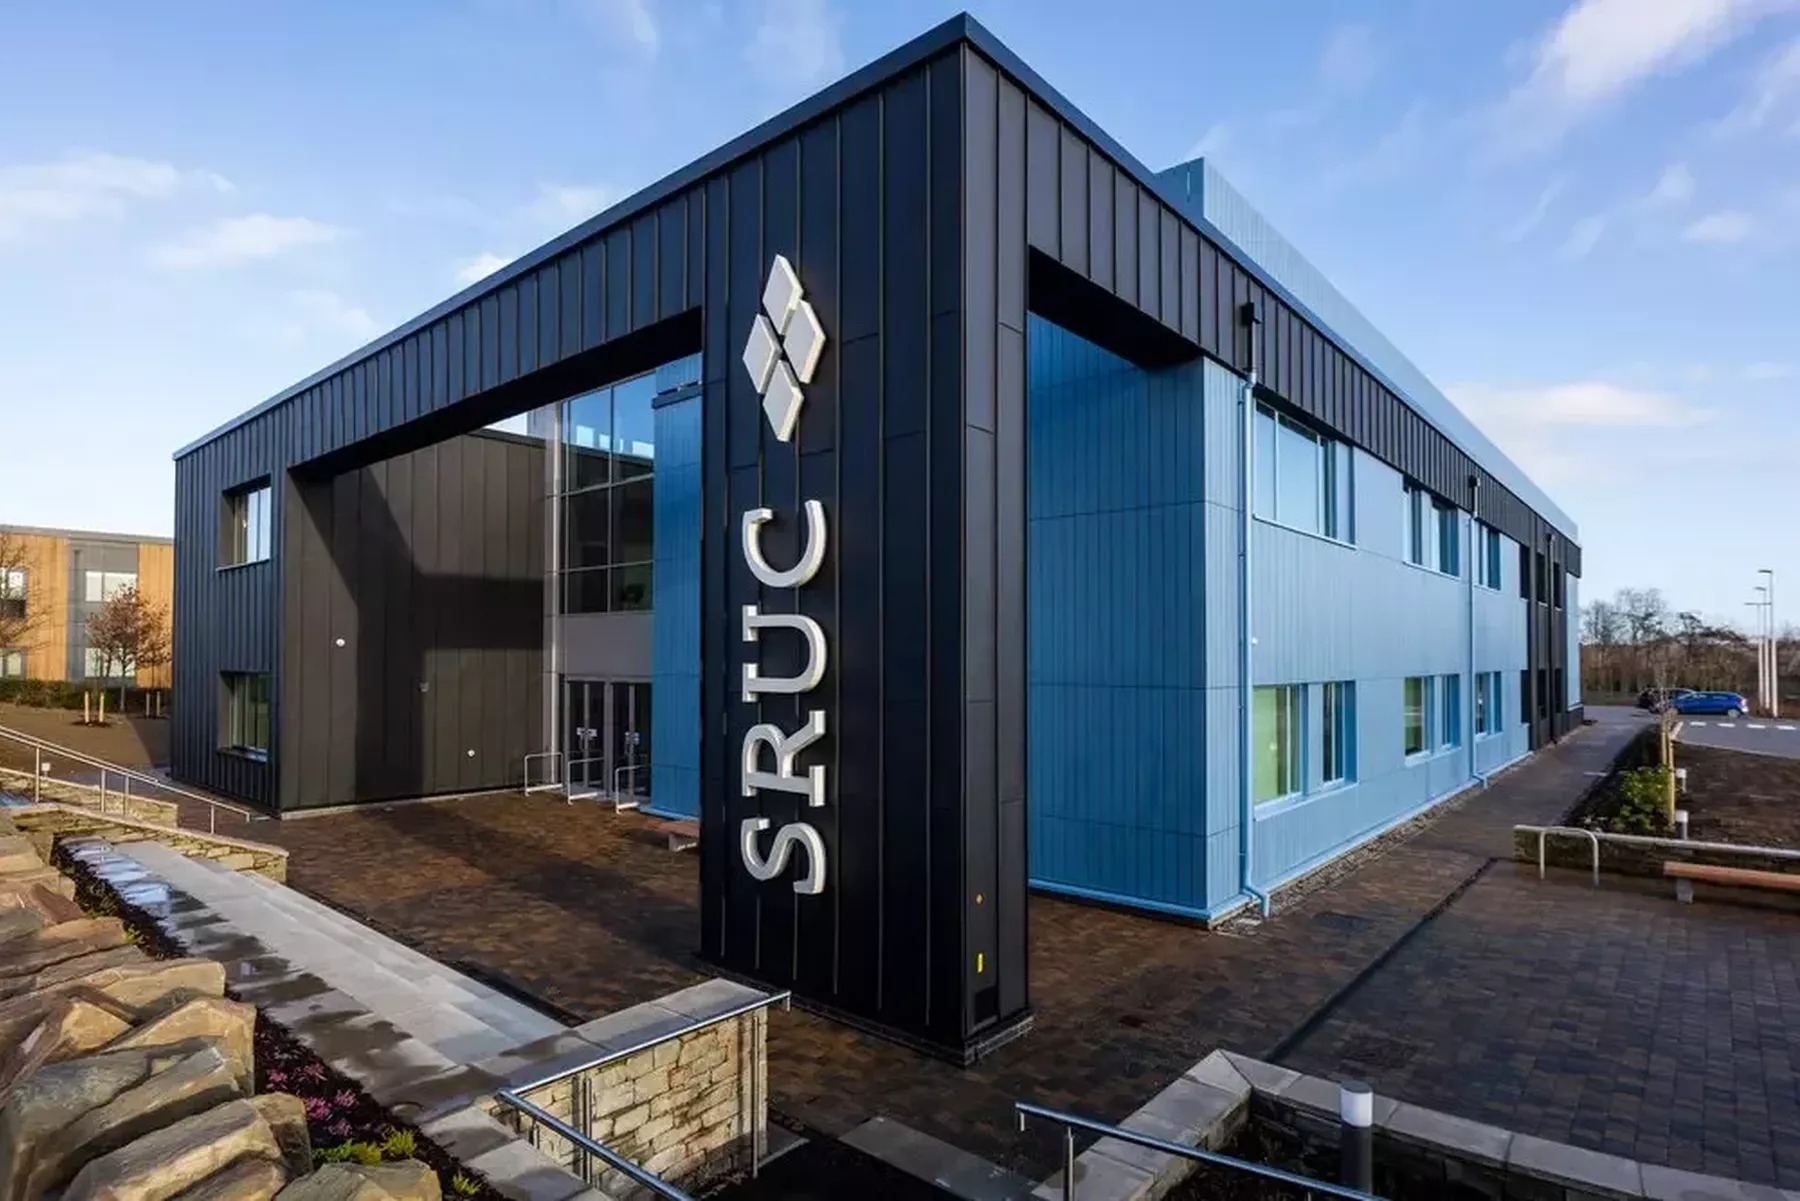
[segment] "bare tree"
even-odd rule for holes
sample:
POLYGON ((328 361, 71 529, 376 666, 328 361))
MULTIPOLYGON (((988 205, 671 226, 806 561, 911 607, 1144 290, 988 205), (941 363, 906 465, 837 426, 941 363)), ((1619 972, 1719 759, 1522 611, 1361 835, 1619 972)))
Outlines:
POLYGON ((166 607, 149 600, 134 586, 127 586, 114 593, 87 621, 87 645, 99 655, 102 679, 119 681, 121 712, 125 703, 125 675, 167 662, 169 657, 168 615, 166 607))
POLYGON ((23 538, 9 531, 0 530, 0 648, 23 648, 33 644, 45 614, 43 606, 32 602, 32 582, 30 578, 35 564, 23 538))

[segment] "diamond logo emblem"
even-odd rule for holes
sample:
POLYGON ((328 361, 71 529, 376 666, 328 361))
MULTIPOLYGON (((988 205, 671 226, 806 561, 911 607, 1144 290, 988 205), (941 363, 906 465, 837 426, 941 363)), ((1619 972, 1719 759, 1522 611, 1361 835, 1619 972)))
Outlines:
POLYGON ((763 311, 754 320, 742 360, 762 401, 763 411, 778 441, 787 442, 792 438, 805 399, 801 387, 811 381, 825 344, 825 333, 789 261, 779 253, 773 260, 762 296, 763 311))

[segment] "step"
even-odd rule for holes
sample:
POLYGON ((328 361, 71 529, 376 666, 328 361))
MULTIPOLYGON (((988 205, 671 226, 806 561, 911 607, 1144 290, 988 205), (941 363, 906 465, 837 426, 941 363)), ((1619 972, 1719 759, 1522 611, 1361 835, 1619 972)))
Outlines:
POLYGON ((301 894, 259 876, 244 875, 205 860, 191 859, 158 844, 139 844, 121 853, 204 905, 224 923, 199 926, 187 933, 200 944, 235 933, 254 938, 270 953, 314 975, 427 1044, 444 1048, 456 1062, 471 1062, 564 1028, 559 1024, 301 894))

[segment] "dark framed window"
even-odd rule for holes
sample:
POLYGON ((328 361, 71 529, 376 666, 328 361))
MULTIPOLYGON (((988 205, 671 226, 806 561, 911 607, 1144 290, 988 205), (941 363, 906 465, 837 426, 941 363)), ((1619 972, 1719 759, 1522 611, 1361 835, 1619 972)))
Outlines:
POLYGON ((648 610, 651 606, 654 545, 655 398, 674 377, 667 368, 575 397, 563 403, 563 612, 575 614, 648 610))
POLYGON ((26 617, 29 574, 26 568, 8 568, 0 572, 0 616, 10 620, 22 620, 26 617))
POLYGON ((1532 719, 1532 671, 1528 668, 1520 671, 1520 722, 1528 724, 1532 719))
POLYGON ((225 493, 221 545, 221 566, 232 566, 265 561, 271 556, 272 487, 265 483, 225 493))
POLYGON ((1265 406, 1258 405, 1253 432, 1254 515, 1266 520, 1343 542, 1353 542, 1353 457, 1350 446, 1325 436, 1265 406))
POLYGON ((270 709, 271 677, 265 673, 247 673, 227 672, 221 674, 221 706, 219 732, 219 744, 221 748, 256 757, 266 757, 270 748, 271 725, 270 709))
POLYGON ((1321 783, 1327 785, 1345 782, 1355 778, 1355 686, 1352 681, 1326 682, 1322 689, 1322 722, 1321 783))
POLYGON ((1532 592, 1532 551, 1528 546, 1520 545, 1519 550, 1519 595, 1525 599, 1530 599, 1532 592))

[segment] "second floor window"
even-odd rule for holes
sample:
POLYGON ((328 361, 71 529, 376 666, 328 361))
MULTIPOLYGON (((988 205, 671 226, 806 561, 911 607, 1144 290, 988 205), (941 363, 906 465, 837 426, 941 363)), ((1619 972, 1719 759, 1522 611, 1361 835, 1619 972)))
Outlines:
POLYGON ((1253 465, 1254 513, 1258 517, 1310 533, 1346 542, 1353 541, 1351 448, 1259 405, 1253 430, 1254 461, 1253 465))
POLYGON ((1460 515, 1456 507, 1435 497, 1423 488, 1409 483, 1403 486, 1403 547, 1405 560, 1421 567, 1451 575, 1460 575, 1460 515))
POLYGON ((268 484, 227 494, 225 498, 225 516, 222 564, 228 566, 264 561, 270 558, 271 544, 272 489, 268 484))
POLYGON ((9 568, 0 571, 0 616, 12 620, 23 620, 26 615, 27 605, 28 573, 25 568, 9 568))

